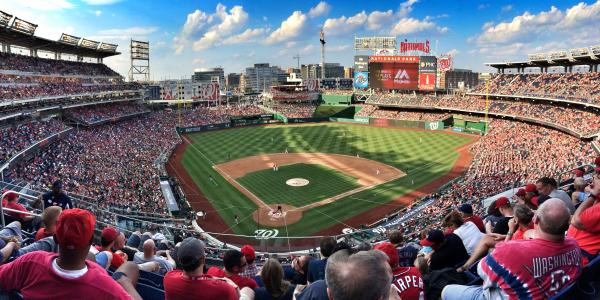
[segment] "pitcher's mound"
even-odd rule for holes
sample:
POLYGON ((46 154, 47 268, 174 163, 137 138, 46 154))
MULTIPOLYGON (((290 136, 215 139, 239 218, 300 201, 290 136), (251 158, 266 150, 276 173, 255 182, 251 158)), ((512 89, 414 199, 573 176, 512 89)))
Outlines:
POLYGON ((273 204, 266 207, 260 207, 255 211, 253 213, 253 217, 254 221, 261 225, 272 227, 277 227, 289 225, 299 221, 302 216, 302 211, 293 206, 285 204, 273 204))

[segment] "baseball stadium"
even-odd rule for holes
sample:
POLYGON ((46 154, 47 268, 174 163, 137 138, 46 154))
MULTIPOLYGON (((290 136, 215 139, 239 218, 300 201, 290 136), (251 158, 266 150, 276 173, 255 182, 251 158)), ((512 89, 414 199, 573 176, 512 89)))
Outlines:
POLYGON ((330 1, 299 3, 179 3, 173 6, 151 1, 142 8, 133 1, 58 0, 38 1, 7 0, 0 9, 0 299, 255 299, 259 300, 354 299, 600 299, 600 34, 600 2, 518 3, 449 4, 454 10, 429 1, 365 4, 330 1))

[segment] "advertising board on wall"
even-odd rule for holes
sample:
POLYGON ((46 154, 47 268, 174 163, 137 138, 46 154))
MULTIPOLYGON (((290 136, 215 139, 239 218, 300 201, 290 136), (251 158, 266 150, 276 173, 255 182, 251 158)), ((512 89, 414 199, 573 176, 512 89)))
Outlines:
POLYGON ((370 77, 369 84, 371 88, 394 90, 414 90, 418 88, 418 63, 370 63, 369 68, 369 73, 370 77))
POLYGON ((369 57, 368 55, 358 55, 354 56, 354 70, 357 72, 366 72, 368 71, 369 57))
POLYGON ((354 74, 354 78, 353 83, 355 88, 360 89, 368 88, 369 84, 368 72, 355 72, 354 74))

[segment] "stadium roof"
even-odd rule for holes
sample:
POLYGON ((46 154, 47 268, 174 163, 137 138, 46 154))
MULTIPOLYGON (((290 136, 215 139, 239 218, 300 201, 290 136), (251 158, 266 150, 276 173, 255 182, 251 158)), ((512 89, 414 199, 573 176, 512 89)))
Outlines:
POLYGON ((581 65, 595 65, 600 64, 600 45, 596 46, 593 46, 581 48, 577 48, 566 51, 566 50, 544 53, 528 54, 529 59, 525 61, 486 63, 485 65, 498 69, 504 69, 536 67, 544 68, 553 67, 565 67, 581 65))
POLYGON ((3 43, 38 50, 62 53, 94 58, 104 58, 121 54, 120 52, 108 50, 87 48, 82 46, 70 44, 58 41, 51 40, 33 35, 18 31, 8 27, 0 27, 0 43, 3 43))

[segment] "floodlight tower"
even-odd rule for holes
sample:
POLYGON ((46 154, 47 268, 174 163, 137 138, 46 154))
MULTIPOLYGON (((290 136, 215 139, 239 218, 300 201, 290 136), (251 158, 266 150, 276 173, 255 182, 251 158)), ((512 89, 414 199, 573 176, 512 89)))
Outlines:
POLYGON ((325 77, 325 37, 323 29, 321 29, 320 32, 321 53, 321 71, 322 71, 321 75, 321 79, 324 79, 325 77))
POLYGON ((150 79, 149 46, 149 42, 138 41, 131 39, 130 50, 130 58, 131 63, 129 73, 129 81, 134 81, 135 75, 142 75, 144 81, 148 82, 150 79))

